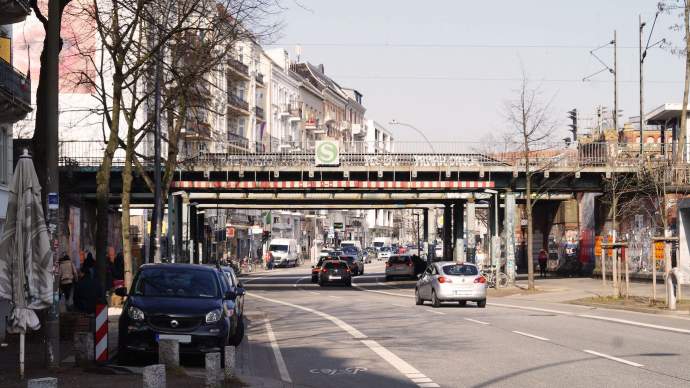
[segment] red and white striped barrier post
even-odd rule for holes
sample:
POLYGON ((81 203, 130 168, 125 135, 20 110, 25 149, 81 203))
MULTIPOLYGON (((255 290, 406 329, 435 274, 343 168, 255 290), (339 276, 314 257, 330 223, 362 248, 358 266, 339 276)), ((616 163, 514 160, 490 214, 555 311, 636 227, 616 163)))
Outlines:
POLYGON ((108 306, 104 304, 98 304, 96 307, 96 311, 95 344, 95 358, 97 362, 107 362, 108 360, 108 306))

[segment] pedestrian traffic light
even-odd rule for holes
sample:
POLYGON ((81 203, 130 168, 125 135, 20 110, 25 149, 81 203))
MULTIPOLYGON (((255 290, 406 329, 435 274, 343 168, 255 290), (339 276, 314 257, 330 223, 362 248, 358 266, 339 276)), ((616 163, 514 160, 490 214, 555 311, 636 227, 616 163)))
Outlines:
POLYGON ((569 111, 568 112, 568 116, 572 122, 569 126, 572 133, 572 139, 573 141, 577 141, 578 122, 578 113, 576 108, 573 109, 569 111))

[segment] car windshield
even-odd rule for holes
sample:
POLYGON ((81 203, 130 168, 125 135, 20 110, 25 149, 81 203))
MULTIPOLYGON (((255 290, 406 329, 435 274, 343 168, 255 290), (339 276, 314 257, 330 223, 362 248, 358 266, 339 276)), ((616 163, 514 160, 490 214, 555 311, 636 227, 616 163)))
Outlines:
POLYGON ((149 268, 140 272, 133 288, 133 295, 156 297, 174 297, 197 298, 216 298, 219 296, 218 283, 214 272, 208 271, 184 269, 158 268, 149 268))
POLYGON ((351 256, 341 256, 340 259, 345 261, 349 263, 350 263, 354 262, 355 258, 351 256))
POLYGON ((288 245, 270 245, 269 250, 275 252, 288 252, 288 245))
POLYGON ((390 256, 389 263, 392 264, 406 264, 410 261, 410 257, 408 256, 392 256, 391 258, 390 256))
POLYGON ((373 245, 374 243, 374 247, 383 247, 384 243, 382 242, 374 242, 373 245))
POLYGON ((443 273, 450 276, 473 276, 478 275, 478 268, 472 265, 455 264, 450 265, 446 265, 442 267, 443 273))
POLYGON ((350 254, 355 254, 359 251, 356 247, 352 246, 346 246, 342 248, 343 252, 350 254))

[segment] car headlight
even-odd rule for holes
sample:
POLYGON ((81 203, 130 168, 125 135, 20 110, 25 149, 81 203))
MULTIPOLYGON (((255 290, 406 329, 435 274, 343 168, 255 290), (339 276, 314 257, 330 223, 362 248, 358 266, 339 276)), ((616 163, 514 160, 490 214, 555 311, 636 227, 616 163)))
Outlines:
POLYGON ((222 316, 222 311, 219 309, 210 312, 206 314, 205 321, 207 323, 214 323, 220 320, 222 316))
POLYGON ((130 306, 127 311, 128 317, 133 320, 136 321, 143 321, 145 317, 143 311, 136 307, 132 306, 130 306))

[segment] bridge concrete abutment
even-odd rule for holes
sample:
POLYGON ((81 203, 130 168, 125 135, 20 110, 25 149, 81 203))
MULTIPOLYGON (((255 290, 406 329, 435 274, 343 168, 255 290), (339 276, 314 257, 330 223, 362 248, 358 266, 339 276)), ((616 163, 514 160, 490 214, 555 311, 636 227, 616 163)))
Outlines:
POLYGON ((453 230, 452 249, 453 260, 464 260, 464 245, 462 244, 464 235, 464 201, 456 201, 453 206, 453 230))
POLYGON ((449 259, 452 255, 452 220, 453 220, 451 203, 444 203, 443 214, 443 228, 442 232, 443 236, 443 259, 449 259))

